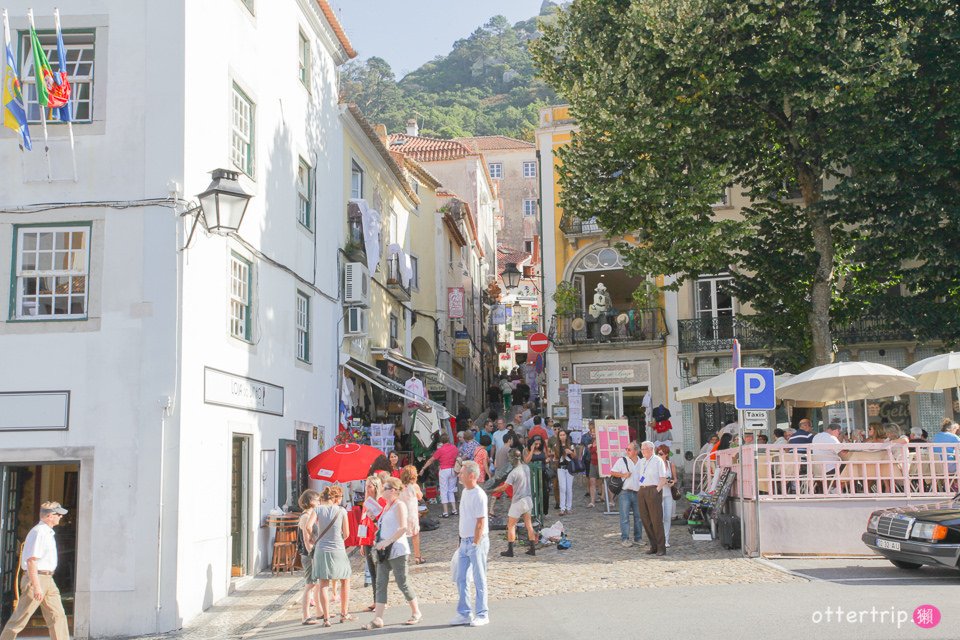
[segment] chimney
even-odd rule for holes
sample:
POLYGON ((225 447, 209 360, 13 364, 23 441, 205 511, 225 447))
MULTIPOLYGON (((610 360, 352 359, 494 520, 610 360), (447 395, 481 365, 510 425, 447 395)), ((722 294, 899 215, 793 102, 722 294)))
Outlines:
POLYGON ((386 125, 382 124, 377 124, 373 127, 377 136, 384 145, 388 144, 387 143, 387 130, 386 125))
POLYGON ((419 129, 417 121, 415 118, 409 118, 406 123, 406 134, 410 136, 419 136, 419 129))

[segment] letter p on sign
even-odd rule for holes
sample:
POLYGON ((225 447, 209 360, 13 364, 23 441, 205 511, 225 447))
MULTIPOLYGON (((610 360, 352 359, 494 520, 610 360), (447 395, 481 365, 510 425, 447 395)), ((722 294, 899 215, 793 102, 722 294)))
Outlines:
POLYGON ((735 407, 739 410, 773 410, 776 406, 773 369, 765 368, 738 368, 735 372, 735 407))

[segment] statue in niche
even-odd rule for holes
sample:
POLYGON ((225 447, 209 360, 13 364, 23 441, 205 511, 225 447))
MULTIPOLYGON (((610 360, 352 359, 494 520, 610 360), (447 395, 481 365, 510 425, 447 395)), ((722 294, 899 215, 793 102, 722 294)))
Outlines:
POLYGON ((593 300, 593 304, 590 305, 588 310, 590 315, 596 320, 606 315, 612 309, 612 301, 605 285, 601 281, 595 289, 593 300))

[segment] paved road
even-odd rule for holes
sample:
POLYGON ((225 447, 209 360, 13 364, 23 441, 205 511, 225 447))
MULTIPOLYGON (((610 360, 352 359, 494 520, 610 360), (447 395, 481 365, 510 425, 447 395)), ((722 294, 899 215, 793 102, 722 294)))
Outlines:
POLYGON ((375 633, 361 632, 358 624, 338 625, 326 630, 287 622, 270 624, 246 637, 261 640, 378 637, 417 639, 535 639, 610 640, 645 637, 728 638, 747 640, 854 638, 886 640, 905 638, 960 638, 960 607, 955 606, 960 593, 960 572, 926 568, 914 573, 902 572, 884 561, 860 560, 782 560, 773 564, 807 578, 806 582, 598 591, 493 602, 491 610, 492 624, 483 628, 451 628, 445 624, 453 615, 451 605, 424 605, 424 621, 417 627, 401 626, 409 610, 394 608, 387 612, 387 627, 375 633), (933 604, 941 610, 942 620, 935 629, 920 629, 909 619, 920 604, 933 604), (845 622, 836 622, 836 607, 842 608, 845 622), (845 620, 849 612, 855 612, 856 623, 845 620), (897 614, 908 619, 897 624, 897 614))

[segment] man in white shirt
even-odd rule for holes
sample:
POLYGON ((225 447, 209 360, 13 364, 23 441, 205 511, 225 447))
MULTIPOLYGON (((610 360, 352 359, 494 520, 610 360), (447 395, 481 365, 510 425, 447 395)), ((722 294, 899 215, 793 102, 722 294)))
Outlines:
POLYGON ((650 548, 646 553, 661 556, 666 555, 665 533, 663 523, 663 507, 662 492, 667 482, 667 471, 664 461, 658 456, 654 456, 654 443, 650 441, 644 441, 641 445, 642 459, 638 461, 632 473, 639 487, 637 500, 641 519, 643 526, 647 531, 650 548))
POLYGON ((43 502, 40 511, 40 521, 27 535, 21 554, 21 569, 20 598, 16 609, 0 634, 0 640, 14 640, 27 625, 37 608, 41 608, 52 640, 69 640, 69 631, 60 593, 53 579, 53 574, 57 567, 58 558, 53 527, 59 524, 63 515, 69 513, 57 502, 43 502))
POLYGON ((459 506, 459 531, 460 543, 457 554, 456 572, 459 597, 457 608, 457 616, 450 622, 451 626, 482 626, 489 623, 487 593, 487 558, 489 547, 487 508, 487 496, 477 484, 479 468, 476 462, 469 460, 462 463, 459 476, 464 488, 461 494, 459 506), (476 592, 475 599, 475 611, 468 602, 467 571, 471 571, 476 592))
MULTIPOLYGON (((839 449, 834 448, 832 449, 812 449, 811 454, 813 462, 823 464, 824 473, 829 474, 835 473, 842 459, 840 455, 839 449)), ((812 444, 826 444, 839 445, 840 442, 838 437, 842 428, 838 422, 833 422, 825 427, 824 431, 813 436, 812 440, 812 444)))
POLYGON ((643 530, 640 519, 637 490, 639 486, 633 474, 639 459, 637 444, 634 440, 627 445, 626 456, 618 459, 611 469, 611 476, 625 479, 621 493, 617 496, 617 503, 620 520, 621 546, 630 547, 641 542, 643 530), (629 540, 631 511, 634 531, 633 542, 629 540))

